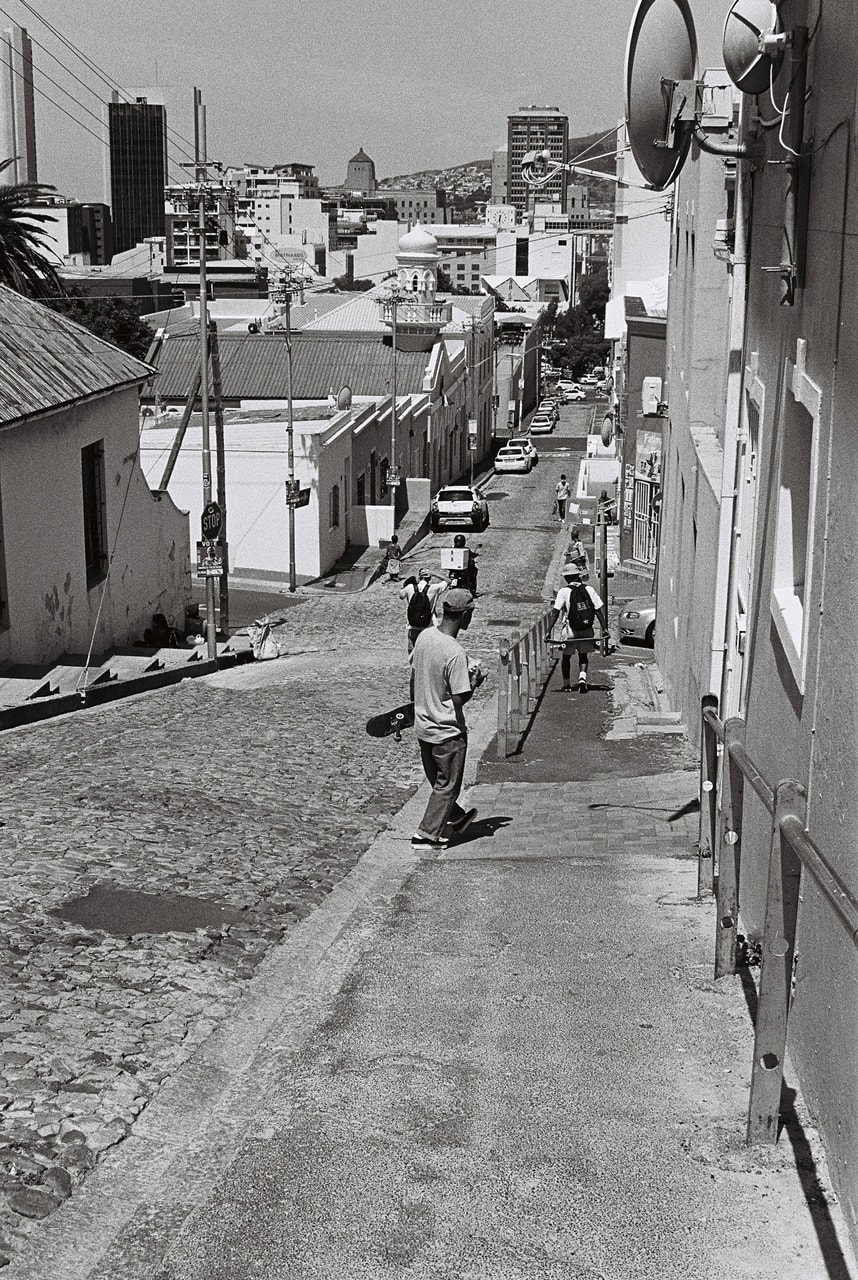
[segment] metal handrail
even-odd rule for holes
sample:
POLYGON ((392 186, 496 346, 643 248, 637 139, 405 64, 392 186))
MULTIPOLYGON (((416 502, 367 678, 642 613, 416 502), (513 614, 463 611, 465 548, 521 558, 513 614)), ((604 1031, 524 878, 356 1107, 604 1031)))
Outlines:
POLYGON ((547 678, 550 659, 548 648, 549 622, 552 610, 547 610, 525 631, 499 641, 497 754, 499 759, 504 759, 516 749, 536 708, 539 690, 547 678))
POLYGON ((737 952, 745 780, 750 784, 771 817, 768 872, 747 1136, 748 1143, 777 1141, 778 1119, 791 997, 801 874, 806 870, 848 933, 854 946, 858 946, 858 904, 806 830, 806 791, 796 779, 784 779, 772 788, 744 747, 745 721, 737 716, 721 722, 713 695, 707 695, 702 705, 701 790, 701 829, 698 884, 705 887, 708 875, 714 883, 714 853, 718 854, 715 979, 737 971, 737 952), (722 744, 720 776, 717 767, 717 742, 722 744))

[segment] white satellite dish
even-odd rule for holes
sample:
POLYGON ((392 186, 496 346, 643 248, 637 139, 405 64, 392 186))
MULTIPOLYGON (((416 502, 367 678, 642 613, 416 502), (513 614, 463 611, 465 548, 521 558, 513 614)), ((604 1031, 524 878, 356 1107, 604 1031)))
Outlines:
POLYGON ((340 390, 337 397, 337 408, 340 410, 345 410, 351 407, 352 403, 352 390, 346 383, 340 390))
POLYGON ((781 35, 783 29, 776 5, 772 0, 735 0, 725 20, 722 47, 725 68, 732 82, 745 94, 756 95, 767 91, 780 70, 784 56, 783 47, 771 38, 781 35))
POLYGON ((668 84, 693 81, 696 77, 697 59, 697 43, 693 17, 687 0, 639 0, 630 28, 625 61, 625 115, 630 146, 637 165, 647 182, 656 190, 663 190, 675 180, 687 157, 692 135, 688 129, 676 127, 671 119, 672 91, 668 84))

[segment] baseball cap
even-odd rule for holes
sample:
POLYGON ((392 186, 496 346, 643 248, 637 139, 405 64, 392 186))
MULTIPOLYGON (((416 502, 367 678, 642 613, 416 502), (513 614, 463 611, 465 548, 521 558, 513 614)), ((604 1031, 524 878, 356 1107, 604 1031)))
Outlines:
POLYGON ((456 588, 447 592, 443 599, 444 612, 459 614, 473 608, 475 603, 475 597, 468 591, 460 588, 456 588))

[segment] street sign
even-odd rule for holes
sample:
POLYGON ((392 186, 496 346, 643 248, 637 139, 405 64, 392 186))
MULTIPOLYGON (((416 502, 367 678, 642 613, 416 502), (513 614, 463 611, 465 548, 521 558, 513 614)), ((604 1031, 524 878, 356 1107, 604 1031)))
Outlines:
POLYGON ((201 519, 202 537, 205 542, 216 542, 221 532, 223 521, 221 508, 217 502, 211 501, 203 508, 201 519))
POLYGON ((294 481, 291 485, 288 479, 285 483, 287 505, 294 508, 305 507, 309 505, 311 493, 310 488, 301 489, 298 481, 294 481))

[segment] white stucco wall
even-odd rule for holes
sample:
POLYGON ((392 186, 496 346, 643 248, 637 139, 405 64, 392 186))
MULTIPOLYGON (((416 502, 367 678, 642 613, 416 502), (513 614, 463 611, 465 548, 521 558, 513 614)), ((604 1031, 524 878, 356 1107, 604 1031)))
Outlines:
MULTIPOLYGON (((231 573, 260 572, 286 577, 289 571, 289 521, 284 486, 289 474, 287 424, 227 422, 225 427, 227 505, 227 536, 231 573)), ((350 448, 349 432, 341 426, 349 417, 341 414, 337 419, 294 424, 294 467, 300 486, 311 490, 309 506, 295 509, 296 571, 299 577, 314 578, 328 570, 346 547, 343 517, 338 530, 329 528, 329 494, 332 484, 341 482, 350 448), (325 458, 320 477, 320 458, 325 458)), ((193 556, 195 560, 203 502, 202 483, 202 428, 189 426, 168 489, 175 502, 189 511, 193 556)), ((142 466, 150 484, 159 485, 177 424, 143 430, 141 449, 142 466)), ((212 474, 216 475, 214 424, 211 428, 212 474)), ((342 487, 339 506, 345 516, 342 487)))
POLYGON ((95 654, 140 638, 157 611, 181 625, 190 595, 188 518, 167 497, 157 498, 148 488, 137 457, 138 408, 136 388, 130 388, 33 422, 0 431, 0 487, 9 626, 0 630, 0 662, 46 663, 66 653, 87 653, 94 633, 95 654), (104 440, 108 555, 112 557, 108 578, 87 589, 82 492, 81 449, 99 440, 104 440))

